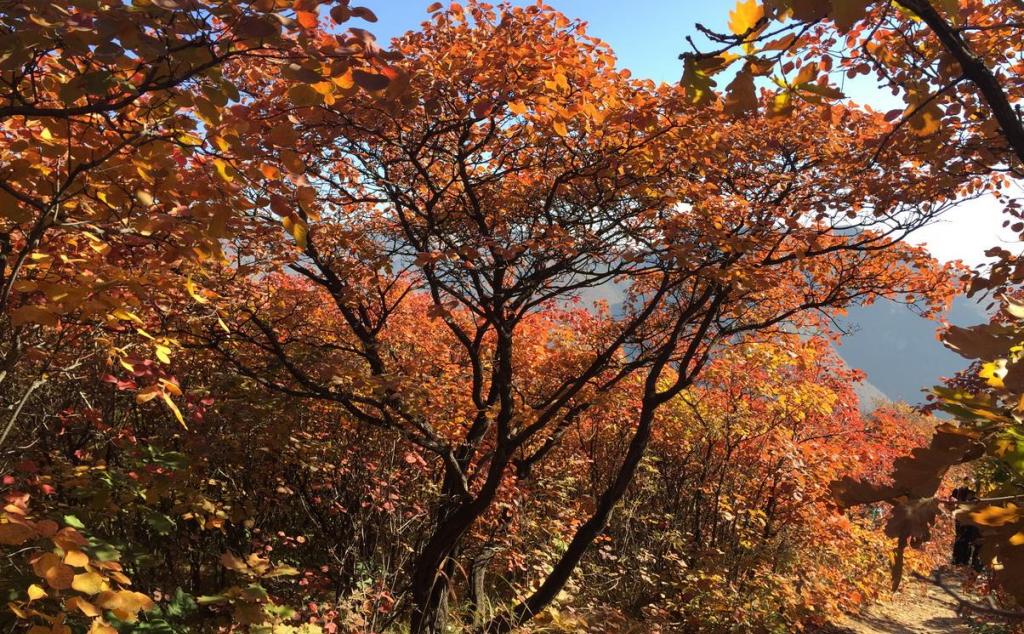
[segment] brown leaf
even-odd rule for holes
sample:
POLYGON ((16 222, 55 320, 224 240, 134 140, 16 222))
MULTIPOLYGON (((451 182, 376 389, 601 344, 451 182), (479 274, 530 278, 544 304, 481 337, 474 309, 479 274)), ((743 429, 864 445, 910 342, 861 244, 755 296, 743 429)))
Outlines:
POLYGON ((367 72, 359 69, 353 69, 352 74, 354 82, 360 87, 369 92, 373 92, 385 89, 391 81, 387 77, 381 74, 367 72))
POLYGON ((745 67, 733 80, 727 87, 724 109, 727 113, 738 116, 756 111, 758 102, 753 74, 745 67))
POLYGON ((35 531, 28 526, 18 523, 8 523, 0 524, 0 544, 14 546, 18 546, 35 537, 35 531))

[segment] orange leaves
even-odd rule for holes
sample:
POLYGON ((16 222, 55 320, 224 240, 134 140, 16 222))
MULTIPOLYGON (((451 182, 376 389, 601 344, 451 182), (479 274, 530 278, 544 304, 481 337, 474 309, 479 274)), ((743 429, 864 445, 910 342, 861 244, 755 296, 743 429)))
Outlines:
POLYGON ((1006 506, 984 506, 969 513, 971 521, 982 526, 1002 527, 1008 524, 1016 524, 1024 520, 1024 515, 1018 505, 1011 503, 1007 503, 1006 506))
POLYGON ((82 597, 75 596, 67 599, 64 605, 65 609, 74 612, 78 612, 87 617, 93 618, 101 616, 100 610, 93 604, 82 597))
POLYGON ((116 617, 122 620, 133 622, 137 620, 137 616, 140 611, 147 611, 156 606, 151 598, 143 593, 125 590, 117 591, 103 591, 95 598, 95 603, 98 607, 112 611, 116 617))
POLYGON ((33 560, 32 564, 33 570, 36 575, 44 579, 49 587, 58 590, 66 589, 71 587, 74 577, 74 573, 71 567, 63 563, 58 556, 52 553, 45 553, 33 560))
POLYGON ((108 589, 109 586, 103 576, 95 572, 85 572, 87 573, 76 574, 71 583, 71 588, 84 594, 91 595, 97 594, 108 589))
POLYGON ((70 566, 80 568, 85 568, 89 563, 89 559, 87 555, 80 550, 69 550, 65 553, 64 562, 70 566))
POLYGON ((552 78, 545 80, 545 87, 553 91, 568 91, 569 89, 568 77, 563 72, 556 72, 552 78))
POLYGON ((318 25, 318 17, 316 12, 306 11, 296 11, 296 20, 303 28, 310 29, 316 28, 318 25))
MULTIPOLYGON (((113 584, 127 585, 131 582, 121 571, 121 566, 113 561, 94 560, 82 549, 89 542, 72 525, 58 530, 56 524, 50 521, 31 522, 25 514, 26 509, 12 504, 5 508, 4 514, 14 522, 33 529, 30 539, 38 540, 47 539, 63 554, 63 558, 55 552, 43 552, 30 558, 32 574, 40 579, 40 583, 30 583, 26 590, 27 602, 11 602, 8 607, 20 619, 39 617, 55 624, 63 624, 68 617, 85 617, 93 619, 91 631, 105 631, 106 623, 100 618, 104 609, 111 610, 119 619, 131 621, 135 620, 139 611, 152 609, 155 604, 147 595, 117 587, 113 584), (55 607, 60 611, 54 616, 47 614, 55 607), (85 569, 77 574, 72 568, 85 569)), ((67 515, 67 522, 79 525, 77 518, 67 515)))
MULTIPOLYGON (((142 404, 160 398, 181 426, 187 430, 188 426, 180 409, 171 396, 179 396, 183 393, 176 382, 161 377, 157 383, 138 391, 135 398, 137 403, 142 404)), ((163 356, 162 362, 170 363, 169 355, 170 348, 158 344, 157 356, 163 356)))

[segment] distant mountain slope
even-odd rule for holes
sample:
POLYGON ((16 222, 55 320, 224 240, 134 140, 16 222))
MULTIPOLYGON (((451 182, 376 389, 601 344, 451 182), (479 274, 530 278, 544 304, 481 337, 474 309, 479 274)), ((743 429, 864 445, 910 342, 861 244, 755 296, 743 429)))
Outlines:
POLYGON ((854 386, 854 390, 859 400, 859 409, 864 413, 870 413, 880 406, 894 401, 869 381, 865 380, 864 382, 854 386))
MULTIPOLYGON (((845 327, 854 331, 844 338, 837 351, 849 365, 867 372, 868 383, 860 388, 862 404, 867 407, 879 396, 915 404, 924 402, 924 390, 965 367, 967 361, 943 346, 935 337, 938 324, 921 318, 902 305, 886 301, 866 307, 851 309, 849 315, 841 321, 845 327)), ((981 323, 987 320, 982 306, 962 298, 957 298, 947 318, 952 324, 968 326, 981 323)))

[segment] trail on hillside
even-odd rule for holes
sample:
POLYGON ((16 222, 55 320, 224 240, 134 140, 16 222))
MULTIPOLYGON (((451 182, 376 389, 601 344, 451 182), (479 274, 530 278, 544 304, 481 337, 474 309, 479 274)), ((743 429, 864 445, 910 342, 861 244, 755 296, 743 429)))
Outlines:
MULTIPOLYGON (((860 614, 848 616, 840 622, 821 631, 820 634, 933 634, 938 632, 954 634, 970 634, 972 631, 967 622, 956 613, 957 601, 941 588, 927 581, 912 578, 906 580, 902 589, 892 599, 868 607, 860 614)), ((959 581, 951 577, 947 581, 950 588, 956 591, 960 588, 959 581)))

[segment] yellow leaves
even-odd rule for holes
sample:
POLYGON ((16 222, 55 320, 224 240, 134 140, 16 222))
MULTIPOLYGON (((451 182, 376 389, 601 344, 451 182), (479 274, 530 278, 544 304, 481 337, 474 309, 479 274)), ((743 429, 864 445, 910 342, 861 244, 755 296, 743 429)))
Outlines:
POLYGON ((73 567, 84 568, 89 564, 89 557, 83 552, 79 550, 70 550, 65 553, 64 562, 65 563, 73 567))
POLYGON ((710 73, 721 69, 723 62, 722 58, 712 58, 708 60, 698 60, 688 57, 684 62, 684 71, 681 83, 686 90, 686 96, 688 101, 693 104, 705 104, 714 100, 715 96, 713 89, 716 85, 710 73))
POLYGON ((87 634, 118 634, 116 629, 98 619, 94 620, 87 634))
POLYGON ((197 288, 190 275, 186 278, 186 289, 189 295, 199 304, 206 304, 210 301, 198 293, 197 288))
POLYGON ((214 135, 210 138, 219 151, 224 152, 228 152, 231 147, 229 142, 222 136, 218 135, 214 135))
POLYGON ((792 96, 789 91, 783 91, 775 95, 770 105, 769 112, 770 116, 777 117, 782 117, 787 116, 793 111, 792 96))
POLYGON ((230 552, 224 552, 220 559, 222 565, 229 570, 248 576, 264 578, 272 578, 284 576, 293 576, 299 574, 298 570, 290 566, 284 565, 272 566, 270 560, 262 557, 257 553, 252 553, 244 560, 230 552))
POLYGON ((135 314, 123 308, 118 308, 110 313, 111 316, 122 321, 132 321, 144 326, 144 322, 135 314))
POLYGON ((46 597, 47 595, 46 591, 40 586, 35 584, 31 584, 28 589, 27 592, 30 602, 36 600, 46 597))
POLYGON ((177 136, 177 140, 181 143, 185 145, 196 146, 200 146, 204 143, 202 139, 193 135, 186 133, 181 133, 177 136))
POLYGON ((999 388, 1005 387, 1003 381, 1008 373, 1007 363, 1007 359, 997 359, 996 361, 983 363, 979 373, 979 377, 985 379, 987 383, 990 387, 999 388))
POLYGON ((249 568, 247 564, 237 556, 230 552, 224 552, 220 559, 222 566, 230 570, 237 572, 247 573, 249 572, 249 568))
POLYGON ((155 354, 159 361, 165 364, 169 364, 171 361, 170 357, 171 349, 167 346, 160 344, 155 344, 155 354))
POLYGON ((229 183, 234 180, 234 171, 225 160, 218 158, 213 161, 218 174, 224 181, 229 183))
POLYGON ((731 32, 737 35, 752 34, 754 29, 764 17, 764 9, 758 0, 740 0, 735 7, 729 14, 728 26, 731 32))
POLYGON ((301 248, 305 249, 307 245, 308 231, 308 225, 297 214, 293 213, 282 218, 282 224, 288 233, 292 235, 296 242, 301 248))
POLYGON ((103 576, 95 572, 87 572, 75 575, 71 584, 71 588, 79 592, 90 595, 95 595, 110 588, 103 576))
POLYGON ((1008 315, 1016 319, 1024 319, 1024 304, 1015 303, 1011 298, 1003 296, 1003 311, 1008 315))
MULTIPOLYGON (((176 383, 165 379, 161 379, 158 384, 150 386, 137 392, 135 397, 136 403, 141 404, 151 401, 159 397, 173 414, 178 422, 187 430, 188 428, 183 415, 181 411, 172 399, 172 395, 179 396, 183 393, 176 383)), ((167 352, 171 349, 166 348, 167 352)))
POLYGON ((134 622, 137 618, 138 612, 151 610, 155 605, 151 598, 142 593, 124 590, 118 591, 106 591, 99 594, 96 599, 96 604, 101 608, 111 610, 118 619, 134 622))
POLYGON ((568 136, 568 130, 565 122, 560 120, 556 120, 553 124, 553 128, 556 133, 560 136, 564 137, 568 136))
POLYGON ((1024 517, 1021 513, 1021 509, 1016 505, 1012 503, 1008 503, 1005 507, 999 506, 986 506, 970 513, 970 517, 973 522, 979 525, 997 527, 1020 522, 1024 517))
POLYGON ((185 421, 182 413, 175 403, 173 401, 168 393, 162 391, 161 396, 166 405, 172 412, 179 423, 184 429, 188 430, 188 427, 185 421))
POLYGON ((932 95, 920 95, 910 94, 907 99, 908 106, 904 113, 907 123, 914 134, 920 137, 927 137, 937 132, 941 127, 943 113, 936 100, 932 95))
POLYGON ((153 196, 150 192, 143 190, 138 190, 135 194, 137 201, 141 204, 147 207, 154 205, 155 201, 153 196))

